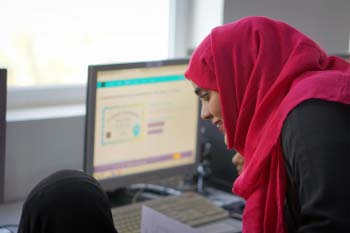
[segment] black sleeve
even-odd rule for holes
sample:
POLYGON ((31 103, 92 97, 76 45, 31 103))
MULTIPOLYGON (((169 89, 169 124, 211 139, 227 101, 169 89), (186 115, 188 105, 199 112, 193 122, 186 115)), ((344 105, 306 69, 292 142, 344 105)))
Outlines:
POLYGON ((309 100, 296 107, 288 116, 284 123, 282 131, 282 145, 286 166, 288 181, 287 195, 293 193, 297 193, 293 209, 297 211, 290 211, 296 220, 297 226, 294 226, 295 231, 301 233, 346 232, 350 232, 350 106, 342 104, 318 100, 309 100))

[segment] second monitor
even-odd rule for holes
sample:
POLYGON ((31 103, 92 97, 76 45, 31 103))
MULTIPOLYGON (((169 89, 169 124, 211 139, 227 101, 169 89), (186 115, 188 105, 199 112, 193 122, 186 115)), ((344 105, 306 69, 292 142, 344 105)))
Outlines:
POLYGON ((192 173, 196 171, 198 159, 198 111, 199 103, 193 92, 192 86, 184 77, 184 72, 187 66, 188 60, 171 60, 110 65, 97 65, 89 66, 86 124, 85 157, 85 168, 88 173, 93 175, 102 185, 106 190, 111 190, 136 183, 140 183, 171 176, 192 173))

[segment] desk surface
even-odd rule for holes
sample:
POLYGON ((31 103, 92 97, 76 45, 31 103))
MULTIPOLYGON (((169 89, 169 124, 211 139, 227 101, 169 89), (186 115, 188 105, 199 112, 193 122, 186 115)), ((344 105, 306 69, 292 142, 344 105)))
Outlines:
POLYGON ((20 220, 23 203, 24 202, 15 202, 13 203, 9 203, 1 204, 0 207, 0 225, 15 224, 19 224, 19 220, 20 220))

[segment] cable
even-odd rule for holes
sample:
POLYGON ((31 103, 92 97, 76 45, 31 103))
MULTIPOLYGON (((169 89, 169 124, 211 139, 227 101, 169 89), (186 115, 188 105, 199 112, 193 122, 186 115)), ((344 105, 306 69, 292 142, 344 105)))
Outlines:
POLYGON ((133 197, 131 203, 136 203, 136 201, 137 201, 139 197, 142 193, 144 190, 142 187, 141 189, 139 189, 133 197))
POLYGON ((153 184, 134 184, 130 186, 129 189, 133 190, 143 189, 141 190, 155 192, 162 195, 174 195, 176 196, 181 195, 182 192, 173 188, 171 188, 159 185, 153 184))
POLYGON ((4 225, 0 225, 0 228, 13 227, 17 227, 20 225, 14 224, 6 224, 4 225))

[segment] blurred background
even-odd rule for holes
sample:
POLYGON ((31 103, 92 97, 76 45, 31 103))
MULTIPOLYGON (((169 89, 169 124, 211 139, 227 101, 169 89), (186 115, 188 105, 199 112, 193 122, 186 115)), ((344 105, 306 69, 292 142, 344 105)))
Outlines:
MULTIPOLYGON (((350 1, 346 0, 221 0, 127 0, 101 0, 97 1, 69 0, 52 1, 36 0, 31 1, 15 0, 2 0, 0 14, 0 67, 8 69, 8 87, 5 177, 5 202, 22 200, 39 180, 56 170, 64 168, 82 169, 83 157, 85 98, 88 65, 188 57, 194 49, 213 27, 227 23, 248 15, 260 15, 282 20, 294 26, 311 37, 330 54, 348 57, 349 53, 350 13, 350 1)), ((232 152, 226 152, 219 134, 203 123, 209 133, 204 136, 215 142, 213 146, 219 155, 217 169, 223 169, 223 177, 233 177, 235 172, 231 164, 232 152)))

